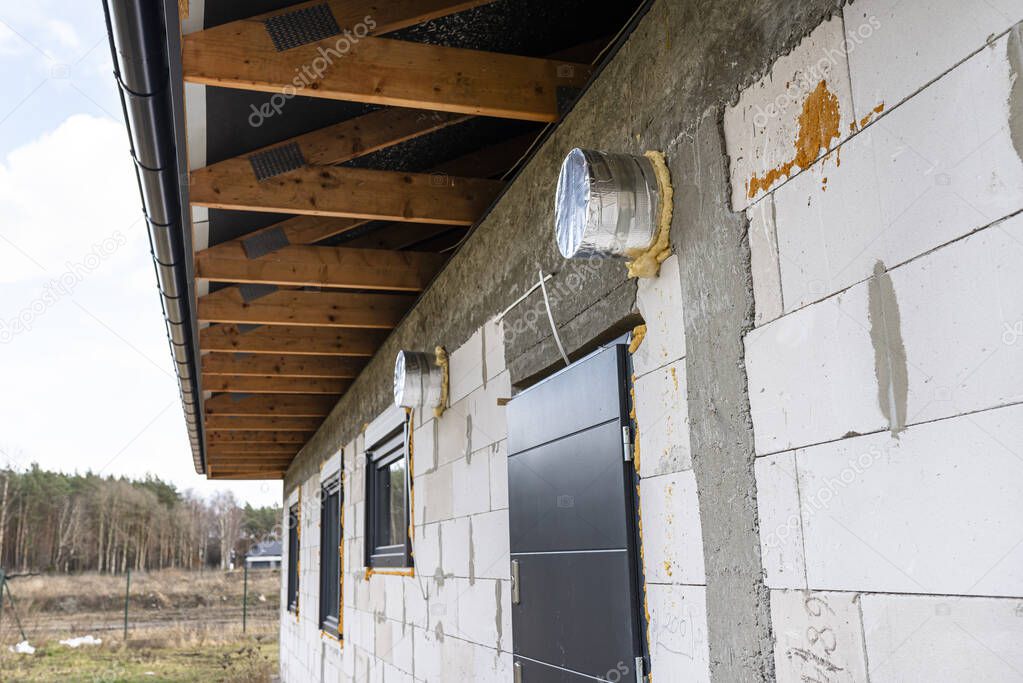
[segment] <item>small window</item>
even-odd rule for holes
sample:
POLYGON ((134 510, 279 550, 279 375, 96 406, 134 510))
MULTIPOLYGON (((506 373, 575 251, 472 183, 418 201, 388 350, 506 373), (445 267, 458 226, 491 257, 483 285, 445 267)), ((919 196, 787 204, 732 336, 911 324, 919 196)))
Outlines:
POLYGON ((402 426, 376 444, 367 453, 366 492, 366 564, 371 567, 411 567, 411 549, 408 536, 410 478, 408 468, 406 425, 402 426))
POLYGON ((340 567, 342 532, 340 521, 340 513, 342 497, 340 474, 324 482, 322 486, 321 506, 320 587, 320 623, 321 629, 340 638, 340 567))
POLYGON ((287 608, 290 612, 297 613, 298 609, 299 553, 300 548, 299 511, 298 502, 289 508, 288 516, 288 562, 287 585, 287 608))

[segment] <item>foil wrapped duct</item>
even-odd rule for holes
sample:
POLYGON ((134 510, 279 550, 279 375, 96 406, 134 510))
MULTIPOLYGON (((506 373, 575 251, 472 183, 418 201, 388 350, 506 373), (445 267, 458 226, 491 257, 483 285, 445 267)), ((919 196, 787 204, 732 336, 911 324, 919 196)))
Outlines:
POLYGON ((564 258, 592 255, 632 256, 649 248, 657 234, 660 193, 653 163, 647 157, 612 153, 576 148, 569 153, 562 164, 556 192, 555 224, 558 247, 564 258))
POLYGON ((394 402, 397 407, 414 408, 435 408, 439 406, 442 398, 443 369, 437 365, 433 353, 401 350, 397 353, 395 364, 393 382, 394 402))

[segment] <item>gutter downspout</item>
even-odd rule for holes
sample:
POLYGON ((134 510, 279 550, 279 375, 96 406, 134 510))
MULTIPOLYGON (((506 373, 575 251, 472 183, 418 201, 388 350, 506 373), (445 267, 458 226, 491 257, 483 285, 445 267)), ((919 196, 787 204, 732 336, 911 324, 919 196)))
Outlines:
POLYGON ((170 73, 166 51, 166 32, 160 3, 153 0, 104 0, 103 4, 114 67, 142 200, 170 349, 175 366, 196 472, 205 474, 205 458, 199 378, 196 368, 197 351, 190 301, 185 229, 182 218, 170 73))

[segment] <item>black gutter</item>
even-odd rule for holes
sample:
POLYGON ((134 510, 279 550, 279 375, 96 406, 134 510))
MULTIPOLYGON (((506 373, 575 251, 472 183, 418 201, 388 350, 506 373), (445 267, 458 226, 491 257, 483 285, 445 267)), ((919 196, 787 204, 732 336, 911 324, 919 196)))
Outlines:
POLYGON ((184 156, 178 154, 182 116, 176 116, 174 95, 167 47, 168 37, 162 3, 155 0, 103 0, 114 68, 148 228, 151 249, 172 358, 174 362, 196 471, 201 474, 205 472, 205 455, 202 420, 202 396, 197 369, 197 329, 190 302, 194 300, 187 254, 191 249, 190 220, 182 221, 188 206, 182 197, 179 179, 185 177, 184 156))

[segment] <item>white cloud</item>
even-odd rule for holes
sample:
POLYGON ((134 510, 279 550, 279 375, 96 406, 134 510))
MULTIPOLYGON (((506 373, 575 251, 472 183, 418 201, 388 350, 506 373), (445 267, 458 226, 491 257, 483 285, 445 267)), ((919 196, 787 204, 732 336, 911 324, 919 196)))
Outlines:
POLYGON ((72 263, 76 263, 92 251, 98 242, 116 232, 144 235, 144 231, 129 229, 140 221, 141 211, 126 133, 121 125, 109 119, 75 114, 55 130, 30 143, 11 152, 0 166, 0 238, 0 281, 11 282, 57 277, 72 263))
POLYGON ((207 493, 215 489, 230 489, 253 504, 280 501, 279 482, 213 483, 195 475, 165 333, 137 187, 124 128, 108 119, 76 114, 48 133, 14 150, 0 164, 0 234, 32 257, 27 257, 0 239, 0 329, 40 300, 45 287, 67 271, 67 263, 86 265, 88 271, 65 293, 30 315, 31 328, 0 340, 0 375, 6 383, 0 394, 0 467, 9 453, 23 466, 35 461, 45 468, 67 471, 102 470, 104 474, 142 476, 149 471, 178 485, 207 493), (122 235, 91 269, 86 259, 106 238, 122 235))
POLYGON ((20 38, 4 23, 0 20, 0 55, 5 56, 17 55, 23 52, 25 48, 20 38))
POLYGON ((81 40, 75 28, 70 24, 64 21, 55 19, 46 19, 46 30, 47 36, 55 40, 61 45, 68 48, 75 49, 81 45, 81 40))

